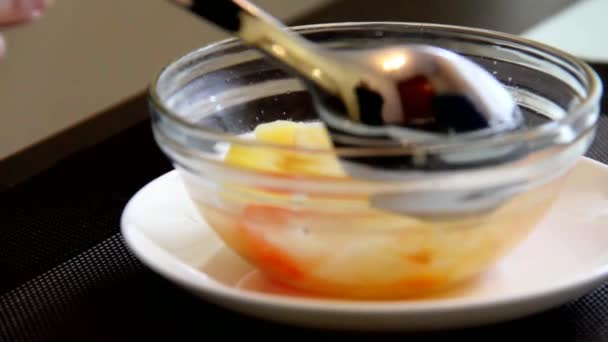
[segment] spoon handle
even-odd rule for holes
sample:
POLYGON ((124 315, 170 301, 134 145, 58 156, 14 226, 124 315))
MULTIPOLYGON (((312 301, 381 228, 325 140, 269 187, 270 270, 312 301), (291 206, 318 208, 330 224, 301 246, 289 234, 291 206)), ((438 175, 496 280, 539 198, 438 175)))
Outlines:
POLYGON ((211 22, 223 29, 236 36, 249 45, 257 48, 280 63, 298 74, 305 79, 336 95, 339 90, 334 80, 328 76, 337 67, 336 63, 325 57, 321 50, 305 39, 293 33, 275 18, 246 0, 170 0, 170 1, 211 22))
POLYGON ((172 2, 211 22, 225 30, 233 34, 240 36, 240 31, 244 21, 243 16, 247 16, 256 18, 267 23, 272 24, 275 30, 283 26, 277 20, 261 10, 251 3, 247 1, 217 0, 169 0, 172 2))

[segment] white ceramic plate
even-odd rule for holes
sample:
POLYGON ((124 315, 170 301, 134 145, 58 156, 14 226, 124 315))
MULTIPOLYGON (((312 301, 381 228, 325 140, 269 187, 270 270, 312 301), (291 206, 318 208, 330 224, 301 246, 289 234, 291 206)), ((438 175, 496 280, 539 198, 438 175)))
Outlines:
POLYGON ((511 319, 541 311, 577 298, 608 280, 608 167, 583 157, 570 176, 562 193, 554 208, 529 238, 478 281, 440 296, 406 301, 354 301, 315 299, 271 285, 250 266, 229 250, 199 216, 188 197, 177 173, 173 171, 153 181, 138 192, 129 202, 122 216, 122 232, 128 245, 137 257, 156 272, 208 300, 240 312, 275 321, 314 327, 382 330, 389 329, 412 330, 438 329, 471 326, 511 319))

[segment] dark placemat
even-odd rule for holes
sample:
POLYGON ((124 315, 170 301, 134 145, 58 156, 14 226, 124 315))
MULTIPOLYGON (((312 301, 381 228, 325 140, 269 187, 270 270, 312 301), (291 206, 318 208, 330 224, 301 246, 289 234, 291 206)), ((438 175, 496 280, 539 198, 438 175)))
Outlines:
MULTIPOLYGON (((231 312, 198 299, 148 270, 128 251, 119 233, 119 217, 127 201, 141 186, 172 168, 158 149, 152 138, 148 122, 127 130, 103 143, 69 158, 30 180, 0 194, 2 225, 0 229, 0 341, 80 340, 123 341, 146 338, 207 337, 216 332, 228 337, 246 330, 250 334, 288 338, 295 333, 305 337, 342 337, 345 333, 302 329, 263 321, 231 312)), ((554 340, 608 341, 608 287, 604 286, 572 303, 541 314, 502 324, 486 326, 471 330, 453 331, 408 337, 440 338, 461 336, 471 340, 489 340, 497 338, 529 338, 533 335, 554 340)), ((597 138, 587 156, 608 163, 608 116, 601 115, 597 138)), ((608 65, 594 64, 595 69, 608 80, 608 65)), ((379 337, 375 335, 347 334, 350 338, 379 337)), ((387 338, 403 338, 403 335, 381 335, 387 338)), ((605 96, 602 112, 608 111, 605 96)))

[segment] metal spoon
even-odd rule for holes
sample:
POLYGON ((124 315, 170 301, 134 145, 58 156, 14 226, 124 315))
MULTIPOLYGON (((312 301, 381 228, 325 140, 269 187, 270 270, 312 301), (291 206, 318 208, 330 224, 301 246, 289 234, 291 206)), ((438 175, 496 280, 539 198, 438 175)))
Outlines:
MULTIPOLYGON (((523 116, 509 94, 497 80, 477 64, 455 53, 435 47, 423 45, 405 45, 363 50, 341 50, 325 48, 311 42, 296 34, 267 13, 245 0, 170 0, 235 35, 247 44, 256 48, 300 77, 310 89, 321 120, 328 126, 332 140, 338 146, 363 147, 410 146, 418 143, 444 139, 465 134, 494 134, 520 128, 523 124, 523 116)), ((386 158, 342 158, 345 168, 352 176, 366 178, 383 178, 387 170, 415 169, 430 170, 446 170, 477 165, 489 159, 464 153, 460 158, 445 159, 431 155, 418 158, 398 156, 386 158)), ((449 195, 440 207, 446 212, 471 211, 480 205, 460 204, 462 198, 472 198, 467 192, 449 195)), ((500 160, 512 158, 519 150, 509 150, 497 156, 500 160)), ((431 194, 432 198, 417 203, 428 203, 431 207, 442 194, 431 194)), ((387 209, 388 200, 394 204, 393 194, 389 194, 386 200, 375 201, 387 209)), ((406 200, 399 201, 401 212, 409 212, 406 200)), ((483 207, 483 198, 473 196, 483 207)), ((416 212, 422 211, 417 204, 416 212)))
POLYGON ((262 51, 283 66, 294 72, 311 87, 322 120, 333 129, 344 134, 375 139, 384 138, 410 143, 419 139, 427 139, 443 135, 483 130, 498 131, 519 128, 523 121, 517 106, 503 87, 488 72, 469 60, 455 53, 435 47, 422 45, 394 46, 367 50, 330 50, 313 43, 294 33, 270 15, 246 0, 172 0, 172 1, 237 36, 246 43, 262 51))

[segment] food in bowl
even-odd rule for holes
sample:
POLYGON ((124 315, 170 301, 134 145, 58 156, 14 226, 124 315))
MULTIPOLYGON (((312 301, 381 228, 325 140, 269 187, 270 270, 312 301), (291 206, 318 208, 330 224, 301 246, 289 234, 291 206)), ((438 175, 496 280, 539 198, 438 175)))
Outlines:
MULTIPOLYGON (((260 186, 240 187, 225 183, 212 200, 200 200, 196 202, 204 218, 234 250, 274 280, 298 289, 320 295, 365 298, 389 298, 414 296, 440 290, 475 276, 492 264, 530 231, 546 211, 555 195, 556 187, 552 184, 545 185, 513 199, 502 208, 490 214, 466 218, 428 221, 394 214, 370 207, 367 193, 344 195, 321 193, 293 193, 286 189, 260 186)), ((274 151, 238 145, 229 147, 223 161, 231 166, 267 172, 276 177, 330 177, 342 182, 357 182, 347 178, 336 157, 326 154, 315 157, 292 150, 274 151)), ((321 122, 303 122, 279 121, 257 125, 253 135, 257 141, 299 148, 332 148, 327 132, 321 122)))

